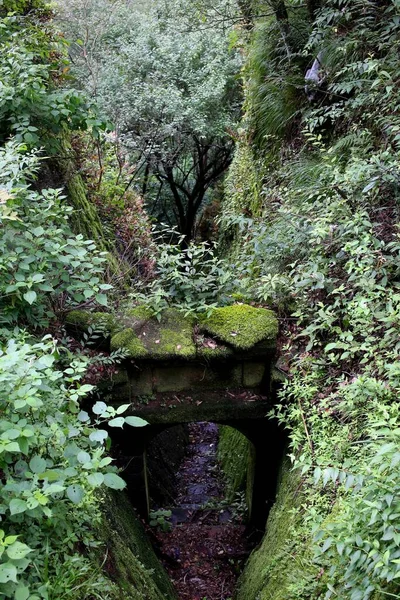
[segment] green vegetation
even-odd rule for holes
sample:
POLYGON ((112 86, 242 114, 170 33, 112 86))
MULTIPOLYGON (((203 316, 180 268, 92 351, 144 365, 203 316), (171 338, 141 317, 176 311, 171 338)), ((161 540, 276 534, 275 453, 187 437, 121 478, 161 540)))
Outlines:
POLYGON ((246 491, 249 473, 251 472, 251 463, 253 458, 251 450, 251 445, 247 438, 237 430, 227 426, 220 426, 219 431, 218 458, 225 476, 226 484, 226 501, 233 502, 238 492, 246 491))
POLYGON ((244 73, 246 108, 242 143, 249 146, 247 153, 238 145, 227 189, 235 189, 236 197, 228 196, 220 218, 225 242, 231 240, 231 259, 251 272, 238 282, 248 293, 277 307, 286 323, 287 346, 280 360, 290 372, 274 414, 289 432, 296 493, 285 498, 283 488, 269 522, 263 548, 251 559, 237 597, 276 600, 334 598, 364 600, 399 596, 400 537, 396 527, 400 498, 395 472, 398 476, 398 314, 399 209, 398 166, 398 89, 399 7, 397 2, 330 0, 305 5, 289 2, 260 2, 249 42, 248 60, 244 73), (242 183, 244 168, 262 175, 259 193, 242 183), (305 80, 306 71, 314 65, 314 80, 305 80), (246 167, 250 156, 255 157, 253 169, 246 167), (284 535, 282 554, 280 541, 284 535))
POLYGON ((103 517, 98 533, 99 537, 107 547, 109 554, 106 566, 106 570, 116 585, 110 600, 118 600, 122 597, 127 600, 175 600, 176 596, 174 589, 152 548, 143 526, 133 510, 128 498, 124 493, 109 492, 103 500, 103 517))
POLYGON ((135 165, 134 181, 146 198, 153 213, 166 222, 177 225, 186 242, 192 239, 204 204, 209 200, 218 181, 229 166, 234 144, 230 133, 240 115, 240 93, 236 77, 240 64, 240 55, 235 47, 232 26, 220 27, 213 20, 226 2, 217 1, 214 15, 210 15, 199 5, 192 7, 192 3, 179 1, 130 4, 120 0, 114 3, 76 0, 72 2, 60 2, 63 26, 74 43, 71 50, 74 60, 74 71, 81 86, 93 94, 105 112, 114 123, 121 141, 130 154, 130 162, 135 165))
MULTIPOLYGON (((97 401, 88 413, 81 405, 84 399, 96 389, 86 379, 89 369, 116 361, 112 356, 90 358, 85 351, 73 352, 64 338, 58 320, 73 307, 93 307, 107 304, 107 291, 112 287, 104 281, 106 254, 69 226, 72 212, 61 189, 46 187, 47 166, 42 148, 55 159, 55 136, 65 138, 73 128, 87 129, 90 120, 92 133, 96 136, 96 125, 83 97, 59 87, 66 64, 59 34, 52 28, 48 6, 40 2, 2 2, 0 9, 1 82, 0 99, 0 226, 1 230, 0 293, 1 320, 0 339, 0 467, 2 482, 0 493, 0 596, 17 600, 47 600, 119 597, 116 586, 102 572, 104 551, 94 530, 101 520, 101 496, 104 489, 122 490, 126 486, 106 450, 110 445, 109 433, 103 427, 145 426, 144 420, 122 416, 128 405, 115 409, 97 401), (96 557, 91 551, 98 548, 96 557)), ((75 179, 81 200, 80 210, 87 208, 87 201, 78 174, 75 179)))
POLYGON ((319 580, 315 577, 315 569, 313 565, 312 538, 304 536, 304 512, 301 505, 304 500, 303 491, 299 488, 300 480, 299 475, 292 471, 289 459, 285 459, 282 467, 276 502, 269 515, 267 532, 260 546, 252 553, 240 578, 238 586, 237 600, 247 600, 251 598, 258 598, 264 600, 289 598, 302 597, 312 598, 319 580))
POLYGON ((117 328, 116 320, 115 316, 109 313, 101 312, 88 312, 90 311, 80 310, 73 310, 68 313, 65 319, 66 324, 74 328, 79 332, 87 331, 89 327, 96 329, 102 330, 105 332, 111 332, 117 328))
POLYGON ((14 142, 8 142, 0 151, 0 163, 3 169, 0 178, 0 184, 3 201, 1 218, 4 228, 0 242, 2 278, 0 284, 2 295, 0 303, 2 311, 1 323, 6 324, 21 322, 43 326, 49 323, 49 319, 66 311, 73 304, 108 303, 104 292, 110 288, 103 280, 105 256, 97 251, 93 242, 84 239, 81 235, 75 236, 67 223, 71 209, 62 204, 64 198, 60 190, 48 189, 39 194, 31 189, 28 183, 38 169, 39 165, 37 154, 14 142), (66 264, 72 265, 74 272, 65 268, 66 264), (48 227, 43 227, 45 217, 48 227))
POLYGON ((4 481, 0 496, 2 513, 0 579, 0 589, 5 598, 57 598, 65 592, 63 578, 73 587, 69 592, 77 599, 84 589, 87 594, 108 587, 92 561, 78 556, 76 545, 80 543, 89 546, 93 543, 93 524, 100 520, 98 489, 104 485, 116 490, 125 488, 125 482, 120 478, 105 451, 105 443, 109 436, 107 431, 100 427, 107 422, 110 427, 122 427, 125 423, 141 427, 145 422, 129 421, 133 418, 120 416, 128 409, 126 405, 115 410, 100 401, 93 405, 93 416, 80 409, 80 401, 95 388, 82 382, 89 362, 69 355, 68 367, 61 370, 57 369, 63 349, 49 336, 39 343, 28 342, 21 333, 5 345, 0 354, 1 405, 2 411, 0 422, 1 440, 1 457, 0 466, 4 481))
POLYGON ((142 307, 130 312, 133 315, 123 318, 125 324, 130 324, 130 320, 133 319, 132 326, 114 335, 111 340, 111 350, 125 349, 130 357, 135 358, 172 359, 178 357, 190 359, 195 357, 196 349, 193 339, 193 328, 194 322, 192 317, 184 317, 177 310, 169 309, 162 313, 161 320, 149 316, 143 318, 147 311, 142 307))
POLYGON ((111 336, 111 351, 124 350, 130 358, 172 359, 179 357, 189 359, 195 358, 198 351, 203 357, 232 356, 232 350, 248 350, 263 342, 266 348, 275 348, 278 329, 277 319, 272 311, 241 304, 217 308, 210 312, 210 316, 189 314, 181 314, 185 307, 180 306, 180 310, 171 307, 155 314, 147 305, 141 305, 117 314, 73 310, 66 317, 66 324, 79 335, 91 329, 106 337, 111 336), (204 333, 218 340, 212 347, 202 346, 196 347, 194 339, 195 327, 200 334, 200 341, 204 333))
POLYGON ((215 337, 219 340, 232 346, 236 349, 247 350, 258 343, 264 341, 272 341, 274 347, 278 329, 278 322, 273 312, 262 308, 255 308, 247 305, 240 304, 227 307, 216 308, 210 316, 203 318, 200 325, 201 330, 215 337))
MULTIPOLYGON (((129 544, 110 513, 104 529, 116 533, 114 558, 119 576, 100 573, 104 547, 94 526, 101 522, 102 485, 121 490, 125 486, 108 456, 109 440, 105 427, 144 426, 143 421, 123 415, 127 405, 114 410, 101 401, 84 411, 79 403, 95 390, 85 377, 102 362, 115 363, 116 355, 91 357, 85 346, 89 331, 105 332, 118 356, 176 358, 227 354, 264 343, 267 351, 278 330, 272 307, 281 316, 281 367, 289 372, 272 415, 288 430, 292 472, 285 463, 280 490, 262 546, 253 555, 242 578, 237 600, 374 600, 400 597, 399 376, 400 145, 399 92, 400 6, 398 0, 277 0, 139 3, 134 10, 125 1, 74 2, 66 8, 74 81, 64 39, 52 24, 50 7, 41 0, 0 2, 0 322, 0 433, 2 486, 0 492, 0 595, 17 600, 115 598, 122 590, 126 597, 174 597, 160 573, 153 582, 146 567, 158 569, 153 556, 129 545, 140 532, 133 532, 129 544), (84 88, 113 122, 111 134, 94 104, 73 86, 84 88), (217 211, 223 196, 218 218, 202 230, 209 209, 217 211), (170 224, 153 231, 145 206, 156 220, 170 224), (200 239, 200 230, 219 234, 220 241, 200 239), (62 320, 77 339, 66 338, 62 320), (245 111, 237 128, 242 95, 245 111), (208 340, 207 335, 228 346, 221 348, 208 340), (243 64, 241 88, 237 74, 243 64), (231 166, 223 185, 220 177, 231 166)), ((232 491, 242 484, 243 463, 230 483, 232 491)))

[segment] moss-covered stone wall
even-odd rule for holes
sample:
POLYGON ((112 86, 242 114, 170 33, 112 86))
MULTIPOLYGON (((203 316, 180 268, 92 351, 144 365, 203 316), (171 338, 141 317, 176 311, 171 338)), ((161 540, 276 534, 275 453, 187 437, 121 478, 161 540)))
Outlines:
MULTIPOLYGON (((316 600, 325 597, 327 573, 322 569, 315 558, 312 541, 314 523, 305 520, 303 506, 308 501, 307 490, 303 490, 299 471, 293 471, 289 458, 285 457, 281 466, 276 501, 270 512, 267 522, 266 532, 261 543, 252 553, 239 580, 234 600, 316 600)), ((369 600, 384 600, 385 595, 375 592, 369 600)), ((331 511, 335 510, 334 504, 331 511)))
POLYGON ((235 497, 236 493, 241 492, 249 492, 252 488, 252 480, 254 456, 252 445, 246 437, 237 430, 229 426, 220 426, 219 431, 218 457, 225 476, 226 484, 226 499, 231 502, 235 497))
POLYGON ((113 599, 118 600, 176 600, 176 595, 169 578, 155 554, 144 529, 126 495, 120 492, 108 493, 103 505, 104 516, 102 525, 98 533, 99 538, 104 543, 103 553, 100 557, 105 573, 114 584, 113 599))
POLYGON ((114 258, 115 250, 114 240, 110 238, 110 234, 106 232, 100 219, 96 206, 90 201, 84 180, 79 170, 75 153, 70 140, 70 134, 66 131, 56 139, 51 138, 50 142, 52 150, 48 159, 43 162, 37 185, 41 189, 48 187, 63 188, 68 202, 74 210, 70 218, 71 225, 75 233, 81 234, 87 239, 93 240, 99 250, 110 252, 110 261, 112 270, 116 269, 116 262, 114 258))
POLYGON ((300 546, 297 534, 299 522, 301 518, 301 495, 298 476, 291 469, 289 459, 284 459, 281 470, 279 485, 276 502, 271 510, 267 523, 266 533, 259 547, 253 551, 239 580, 235 600, 297 600, 304 597, 312 598, 312 589, 318 573, 312 563, 311 548, 308 539, 303 539, 300 546), (301 595, 308 586, 308 596, 301 595))

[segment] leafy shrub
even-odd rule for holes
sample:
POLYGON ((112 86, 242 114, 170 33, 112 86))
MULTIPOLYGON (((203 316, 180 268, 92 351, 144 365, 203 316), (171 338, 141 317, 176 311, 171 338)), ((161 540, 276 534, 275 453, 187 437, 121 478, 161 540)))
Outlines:
POLYGON ((68 225, 68 217, 72 210, 62 203, 63 197, 60 190, 43 190, 40 194, 30 189, 27 181, 38 168, 37 153, 24 153, 25 147, 9 141, 0 151, 0 186, 2 203, 0 217, 2 232, 0 243, 1 256, 0 265, 2 276, 0 282, 2 315, 1 320, 3 324, 14 323, 18 320, 41 325, 46 324, 50 317, 67 309, 72 304, 84 305, 94 301, 104 305, 107 301, 105 291, 112 286, 101 283, 105 260, 104 253, 99 253, 91 241, 84 240, 81 234, 75 237, 68 225))
MULTIPOLYGON (((241 203, 227 202, 231 211, 221 226, 236 228, 231 256, 244 269, 238 278, 244 293, 273 302, 287 318, 287 345, 282 360, 291 369, 274 414, 290 433, 290 455, 304 488, 297 528, 290 536, 286 554, 276 568, 290 574, 283 593, 288 600, 330 598, 365 600, 398 596, 400 538, 395 524, 399 517, 398 454, 399 342, 399 167, 398 85, 399 7, 397 2, 362 2, 358 0, 326 0, 314 16, 310 40, 298 48, 299 54, 292 59, 297 70, 302 57, 313 61, 321 53, 323 80, 307 107, 301 106, 300 93, 291 113, 302 126, 302 131, 284 127, 286 116, 284 109, 276 115, 269 105, 285 105, 287 87, 295 82, 296 73, 286 59, 277 57, 279 50, 261 33, 278 24, 268 21, 255 32, 246 81, 248 98, 247 139, 251 147, 245 158, 254 157, 254 169, 260 167, 256 147, 265 152, 262 189, 258 194, 258 204, 247 190, 240 196, 242 181, 237 176, 229 183, 234 190, 236 180, 241 203), (282 97, 268 97, 269 75, 282 78, 282 97), (293 576, 293 557, 307 565, 307 574, 297 567, 293 576), (311 560, 307 548, 313 545, 315 552, 311 560), (260 55, 265 61, 254 62, 260 55)), ((295 18, 290 15, 288 29, 295 18)))
MULTIPOLYGON (((316 473, 316 481, 322 476, 325 486, 329 481, 336 485, 340 482, 348 490, 338 501, 339 509, 337 517, 316 534, 316 541, 324 537, 320 558, 325 562, 331 563, 330 575, 333 581, 339 581, 340 589, 351 589, 351 600, 363 599, 376 590, 396 582, 400 576, 400 536, 396 528, 400 507, 400 488, 398 475, 400 460, 400 434, 398 426, 398 403, 394 403, 391 407, 385 410, 375 404, 370 414, 368 430, 372 437, 366 441, 361 464, 357 465, 352 461, 345 462, 343 466, 345 470, 334 468, 319 469, 316 473)), ((327 598, 337 594, 338 587, 330 584, 328 588, 327 598)), ((396 586, 388 589, 395 592, 396 586)))
MULTIPOLYGON (((141 419, 121 416, 127 405, 115 410, 100 402, 94 404, 92 416, 79 408, 80 400, 93 390, 93 386, 81 382, 88 364, 81 359, 72 360, 64 372, 57 370, 56 363, 59 351, 54 341, 49 336, 40 342, 31 344, 12 339, 0 352, 0 402, 1 406, 0 433, 0 466, 3 484, 0 490, 0 508, 2 516, 2 531, 0 535, 0 591, 5 598, 60 598, 53 593, 62 554, 72 569, 78 543, 89 546, 93 541, 93 525, 99 518, 99 489, 104 485, 114 489, 121 489, 126 485, 111 465, 112 461, 105 453, 105 444, 109 433, 100 427, 107 421, 109 426, 122 427, 124 423, 136 426, 146 425, 141 419)), ((75 575, 82 578, 82 562, 76 564, 75 575)))
POLYGON ((21 37, 21 18, 16 15, 0 19, 0 78, 3 86, 0 101, 0 139, 3 143, 10 135, 14 135, 17 142, 23 142, 31 148, 37 147, 45 142, 48 151, 59 148, 56 143, 52 146, 51 137, 61 132, 67 127, 74 129, 101 129, 105 124, 89 111, 89 104, 83 96, 73 90, 61 89, 57 84, 56 78, 63 79, 63 68, 68 70, 67 66, 62 64, 62 57, 65 51, 60 36, 55 36, 49 24, 47 32, 43 25, 35 26, 32 21, 24 22, 24 35, 21 37))
POLYGON ((182 310, 188 314, 196 312, 211 312, 213 308, 232 302, 232 298, 230 295, 234 288, 234 275, 229 267, 229 263, 222 258, 218 258, 216 245, 205 242, 197 244, 193 242, 186 249, 177 244, 158 243, 157 248, 157 255, 155 269, 155 278, 150 284, 146 293, 135 292, 132 296, 136 301, 148 306, 158 316, 166 307, 172 306, 182 310))

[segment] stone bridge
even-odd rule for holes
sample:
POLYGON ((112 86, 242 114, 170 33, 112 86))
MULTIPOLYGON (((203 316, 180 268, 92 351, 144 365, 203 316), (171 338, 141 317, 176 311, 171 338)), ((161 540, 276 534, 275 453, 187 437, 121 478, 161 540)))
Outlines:
MULTIPOLYGON (((273 406, 279 377, 274 367, 278 323, 273 311, 241 304, 215 309, 209 317, 185 316, 172 308, 164 312, 160 321, 153 317, 144 307, 137 307, 120 315, 74 311, 68 315, 68 326, 77 333, 88 328, 100 328, 104 335, 103 341, 112 351, 123 350, 125 357, 117 374, 100 389, 106 403, 116 406, 130 402, 129 414, 142 417, 150 425, 136 430, 126 428, 117 434, 119 446, 125 456, 143 456, 144 466, 146 448, 149 442, 166 429, 185 423, 205 421, 229 425, 243 433, 253 445, 254 463, 252 469, 253 491, 249 506, 253 519, 262 523, 274 498, 277 467, 282 453, 283 437, 276 424, 266 416, 273 406)), ((145 465, 142 471, 142 485, 135 483, 144 493, 138 493, 138 488, 132 494, 143 513, 148 511, 148 489, 145 465)))

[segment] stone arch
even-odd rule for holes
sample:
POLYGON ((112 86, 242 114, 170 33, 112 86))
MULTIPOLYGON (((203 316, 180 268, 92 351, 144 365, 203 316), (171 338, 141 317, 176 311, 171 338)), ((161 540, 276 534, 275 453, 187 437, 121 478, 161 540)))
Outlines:
MULTIPOLYGON (((248 499, 249 517, 250 523, 257 528, 263 529, 270 509, 274 501, 279 469, 285 444, 285 435, 283 431, 273 419, 265 418, 220 419, 206 418, 202 420, 232 427, 244 435, 251 444, 252 450, 252 472, 248 475, 252 478, 251 492, 248 499)), ((189 418, 184 421, 172 420, 167 423, 156 423, 133 431, 125 429, 117 434, 118 445, 122 452, 133 453, 138 460, 140 474, 130 492, 132 503, 144 517, 148 517, 149 507, 149 488, 146 453, 149 443, 162 433, 179 425, 192 422, 198 422, 198 420, 189 418)))

